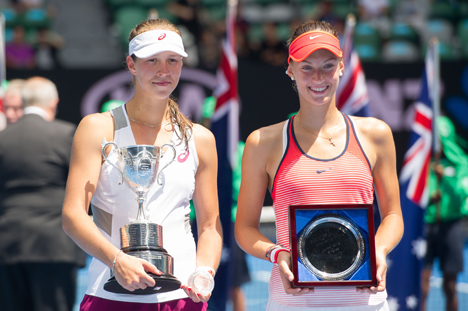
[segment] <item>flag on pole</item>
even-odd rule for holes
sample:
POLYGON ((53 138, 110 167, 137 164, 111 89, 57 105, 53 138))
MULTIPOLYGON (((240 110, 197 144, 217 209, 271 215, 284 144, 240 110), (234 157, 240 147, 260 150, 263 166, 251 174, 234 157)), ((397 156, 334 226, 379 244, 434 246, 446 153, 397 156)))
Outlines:
POLYGON ((233 201, 232 195, 233 181, 233 163, 239 140, 239 105, 237 71, 237 57, 235 39, 235 25, 237 6, 237 0, 227 0, 226 34, 222 42, 222 48, 219 67, 217 71, 217 86, 213 94, 217 98, 215 110, 212 117, 211 129, 215 137, 218 156, 218 188, 220 219, 223 230, 223 252, 220 264, 215 279, 216 284, 210 302, 210 310, 225 310, 228 299, 232 276, 231 262, 232 254, 232 243, 235 243, 234 239, 231 212, 233 201))
MULTIPOLYGON (((2 87, 3 83, 6 79, 6 71, 5 48, 5 19, 4 15, 0 11, 0 87, 2 87)), ((3 90, 0 90, 0 130, 3 130, 6 126, 6 117, 4 113, 3 100, 3 90)))
POLYGON ((387 287, 389 295, 388 301, 391 311, 419 310, 421 295, 421 274, 426 247, 423 234, 424 224, 424 211, 427 205, 429 196, 428 189, 429 166, 431 160, 433 143, 432 139, 433 109, 433 102, 430 95, 430 86, 429 82, 438 83, 437 79, 428 79, 428 77, 438 77, 433 71, 436 60, 433 53, 428 50, 425 69, 422 76, 420 97, 415 105, 415 111, 409 143, 409 147, 404 157, 403 165, 400 174, 401 205, 405 227, 404 235, 399 244, 388 257, 387 287))
POLYGON ((336 94, 336 102, 337 108, 345 114, 357 116, 371 116, 369 108, 369 99, 365 80, 365 76, 357 53, 353 47, 353 36, 355 24, 355 19, 352 15, 347 18, 343 46, 343 60, 345 67, 344 75, 341 78, 336 94))

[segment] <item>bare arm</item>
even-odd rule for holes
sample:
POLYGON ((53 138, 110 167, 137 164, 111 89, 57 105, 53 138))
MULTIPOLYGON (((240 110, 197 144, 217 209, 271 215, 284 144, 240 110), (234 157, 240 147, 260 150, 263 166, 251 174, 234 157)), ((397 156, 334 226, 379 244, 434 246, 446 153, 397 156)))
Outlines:
MULTIPOLYGON (((222 248, 222 230, 219 215, 219 211, 217 191, 217 157, 215 141, 213 134, 205 128, 198 125, 193 125, 194 136, 199 163, 195 179, 195 189, 193 197, 195 207, 198 233, 197 254, 196 258, 197 262, 197 267, 203 266, 207 266, 216 270, 219 264, 222 248)), ((204 296, 196 295, 185 286, 182 287, 186 292, 195 302, 202 301, 208 301, 210 295, 204 296)))
MULTIPOLYGON (((105 238, 88 215, 88 208, 95 191, 99 177, 102 160, 101 149, 101 142, 103 138, 110 140, 113 136, 112 118, 108 115, 100 114, 94 114, 84 118, 78 127, 74 139, 69 173, 62 215, 62 219, 64 231, 86 252, 104 263, 112 269, 112 263, 119 249, 105 238)), ((120 253, 115 266, 115 275, 120 284, 128 290, 132 291, 138 288, 145 288, 149 285, 154 286, 154 280, 146 274, 144 270, 160 274, 156 267, 140 259, 120 253), (129 266, 134 266, 130 270, 129 266)))
POLYGON ((379 206, 381 217, 381 223, 377 231, 375 239, 377 263, 377 275, 378 283, 377 287, 371 287, 371 291, 383 291, 386 286, 386 274, 387 270, 386 257, 396 246, 402 238, 404 228, 399 196, 399 189, 396 168, 396 161, 395 148, 392 134, 390 128, 384 122, 374 119, 368 119, 366 127, 361 127, 365 136, 369 143, 368 154, 373 167, 373 176, 375 187, 379 201, 379 206))
MULTIPOLYGON (((275 244, 260 232, 259 227, 260 216, 263 204, 264 195, 268 186, 273 186, 273 179, 282 156, 281 137, 283 124, 279 124, 253 132, 247 140, 242 161, 242 177, 241 186, 239 194, 237 214, 235 226, 235 236, 240 247, 249 254, 258 258, 266 260, 265 254, 268 249, 275 244)), ((306 288, 301 289, 299 288, 295 289, 291 288, 291 282, 294 278, 290 266, 290 254, 286 252, 280 252, 278 256, 278 264, 280 269, 281 277, 286 293, 294 295, 301 295, 310 291, 306 288)))

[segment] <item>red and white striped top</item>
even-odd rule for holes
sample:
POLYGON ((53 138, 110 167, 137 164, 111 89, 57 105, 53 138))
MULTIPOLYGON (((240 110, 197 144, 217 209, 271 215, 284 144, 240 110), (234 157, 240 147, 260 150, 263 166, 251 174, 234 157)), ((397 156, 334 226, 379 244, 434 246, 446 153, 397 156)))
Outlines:
MULTIPOLYGON (((352 119, 343 114, 347 129, 346 134, 346 144, 342 153, 335 158, 325 160, 313 158, 305 153, 298 144, 294 132, 292 118, 286 123, 283 133, 283 144, 286 144, 282 160, 277 171, 273 185, 272 196, 276 219, 276 233, 277 243, 289 248, 288 206, 299 204, 347 204, 351 203, 372 204, 373 200, 373 179, 370 164, 357 138, 352 119)), ((274 301, 282 305, 298 307, 333 307, 375 305, 382 303, 387 297, 386 291, 375 294, 356 292, 355 286, 328 287, 316 287, 314 293, 309 293, 299 296, 293 296, 285 293, 279 272, 278 265, 274 263, 270 281, 270 294, 274 301)))

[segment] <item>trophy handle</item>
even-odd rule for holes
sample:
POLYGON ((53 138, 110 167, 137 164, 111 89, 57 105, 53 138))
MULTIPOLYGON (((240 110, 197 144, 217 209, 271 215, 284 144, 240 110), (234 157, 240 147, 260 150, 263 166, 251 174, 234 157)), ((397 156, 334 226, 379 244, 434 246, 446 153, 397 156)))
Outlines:
POLYGON ((161 150, 166 146, 172 148, 173 152, 173 156, 172 160, 167 163, 164 167, 162 167, 157 176, 157 178, 156 178, 159 185, 162 185, 162 182, 160 180, 160 175, 163 170, 164 169, 174 161, 176 157, 176 151, 173 145, 171 144, 165 144, 161 146, 161 150))
POLYGON ((117 150, 118 148, 117 144, 116 144, 113 142, 107 142, 102 148, 102 154, 105 160, 106 161, 112 166, 118 170, 121 173, 122 177, 122 181, 118 183, 120 186, 123 182, 123 174, 119 167, 118 167, 108 160, 108 158, 105 153, 105 150, 108 145, 112 145, 114 147, 110 152, 117 150))

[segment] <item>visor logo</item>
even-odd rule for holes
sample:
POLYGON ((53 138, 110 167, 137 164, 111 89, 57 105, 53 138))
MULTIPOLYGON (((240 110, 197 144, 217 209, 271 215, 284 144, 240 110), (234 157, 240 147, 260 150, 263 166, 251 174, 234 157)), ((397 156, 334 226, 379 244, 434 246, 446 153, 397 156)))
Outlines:
POLYGON ((166 37, 166 33, 162 33, 158 38, 158 40, 162 40, 166 37))
POLYGON ((315 38, 320 37, 323 35, 318 35, 313 37, 311 36, 310 35, 310 40, 313 40, 315 38))

